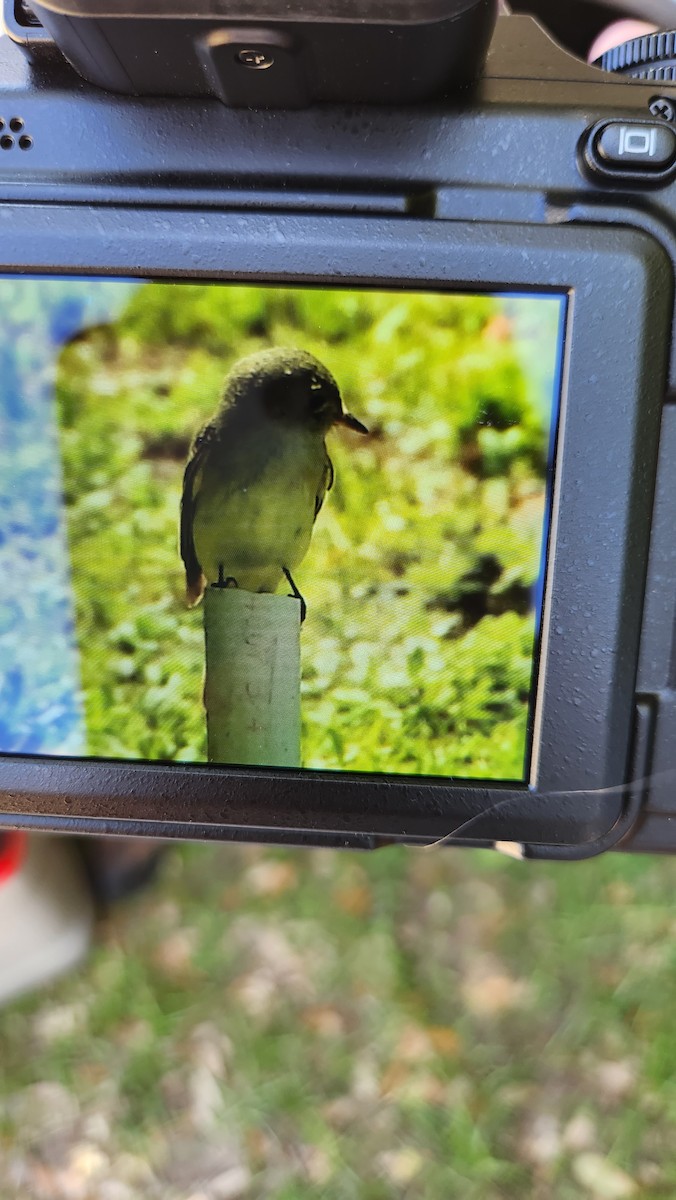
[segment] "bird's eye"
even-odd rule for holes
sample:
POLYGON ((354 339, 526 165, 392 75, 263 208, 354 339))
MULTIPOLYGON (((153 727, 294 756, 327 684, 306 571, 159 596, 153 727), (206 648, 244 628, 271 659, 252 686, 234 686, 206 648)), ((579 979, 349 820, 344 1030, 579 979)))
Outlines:
POLYGON ((320 381, 314 376, 311 381, 310 387, 312 391, 321 390, 322 385, 320 381))

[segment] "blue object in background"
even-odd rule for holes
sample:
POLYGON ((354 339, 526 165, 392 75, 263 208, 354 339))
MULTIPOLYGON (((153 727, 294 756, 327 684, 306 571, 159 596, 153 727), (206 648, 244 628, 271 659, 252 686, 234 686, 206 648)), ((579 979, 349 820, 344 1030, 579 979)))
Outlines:
POLYGON ((53 389, 59 353, 63 344, 87 326, 116 318, 136 284, 105 281, 4 276, 0 278, 0 753, 74 755, 85 752, 85 732, 74 627, 61 481, 59 446, 53 389))

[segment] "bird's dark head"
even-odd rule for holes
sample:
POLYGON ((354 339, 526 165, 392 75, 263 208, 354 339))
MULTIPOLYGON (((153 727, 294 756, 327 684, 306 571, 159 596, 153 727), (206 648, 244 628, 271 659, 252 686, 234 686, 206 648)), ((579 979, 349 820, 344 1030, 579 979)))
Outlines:
POLYGON ((262 351, 243 359, 232 369, 226 387, 226 401, 248 410, 257 408, 261 417, 289 426, 302 427, 324 434, 334 425, 341 424, 356 431, 366 433, 366 427, 344 410, 338 385, 328 369, 314 356, 305 351, 289 348, 262 351))

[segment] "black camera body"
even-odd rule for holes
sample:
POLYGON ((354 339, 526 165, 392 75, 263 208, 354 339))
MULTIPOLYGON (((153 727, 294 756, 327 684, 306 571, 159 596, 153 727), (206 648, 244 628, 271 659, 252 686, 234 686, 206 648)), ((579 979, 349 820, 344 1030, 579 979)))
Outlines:
POLYGON ((16 39, 44 51, 49 35, 84 79, 110 91, 136 95, 216 97, 231 106, 288 108, 323 102, 412 103, 446 94, 451 81, 454 88, 474 82, 483 65, 496 18, 496 0, 326 0, 296 0, 281 7, 272 0, 201 0, 185 5, 181 0, 159 3, 153 0, 130 6, 123 0, 102 5, 95 0, 52 1, 34 4, 30 10, 10 4, 8 27, 16 39))
POLYGON ((112 94, 85 83, 47 44, 34 44, 30 56, 6 40, 0 47, 0 208, 3 275, 218 281, 257 285, 503 293, 565 297, 565 343, 546 535, 548 548, 525 776, 519 783, 400 773, 158 762, 5 752, 0 762, 0 808, 5 826, 374 848, 391 842, 511 846, 528 857, 583 858, 614 847, 653 852, 676 851, 676 428, 673 290, 676 258, 676 125, 653 112, 669 113, 669 86, 608 75, 567 55, 529 17, 500 17, 483 74, 477 84, 419 104, 322 104, 296 109, 229 107, 213 96, 140 96, 112 94))

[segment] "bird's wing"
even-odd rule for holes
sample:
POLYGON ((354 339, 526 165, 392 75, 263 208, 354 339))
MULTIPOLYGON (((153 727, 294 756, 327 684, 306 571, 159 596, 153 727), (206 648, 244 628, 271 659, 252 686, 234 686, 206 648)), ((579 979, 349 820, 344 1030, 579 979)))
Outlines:
POLYGON ((180 530, 180 553, 184 564, 186 575, 187 601, 191 605, 195 604, 201 597, 204 587, 204 578, 201 566, 197 557, 193 537, 193 524, 206 453, 216 434, 215 426, 209 424, 197 435, 184 473, 181 503, 180 530))
POLYGON ((335 475, 333 465, 328 453, 326 453, 322 475, 316 495, 315 502, 314 521, 315 521, 322 507, 326 493, 333 486, 335 475))

